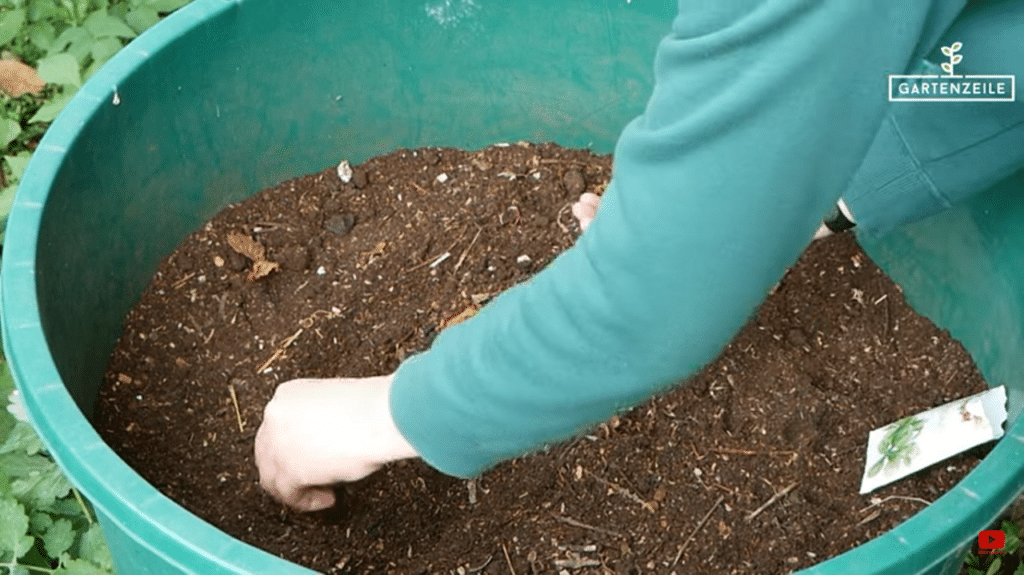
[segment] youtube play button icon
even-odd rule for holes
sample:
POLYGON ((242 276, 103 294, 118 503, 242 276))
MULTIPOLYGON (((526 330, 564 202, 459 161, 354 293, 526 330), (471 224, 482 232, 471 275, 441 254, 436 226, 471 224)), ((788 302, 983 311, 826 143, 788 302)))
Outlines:
POLYGON ((978 540, 979 553, 984 554, 1001 553, 1006 544, 1006 536, 1004 532, 1000 530, 984 530, 979 533, 978 540))

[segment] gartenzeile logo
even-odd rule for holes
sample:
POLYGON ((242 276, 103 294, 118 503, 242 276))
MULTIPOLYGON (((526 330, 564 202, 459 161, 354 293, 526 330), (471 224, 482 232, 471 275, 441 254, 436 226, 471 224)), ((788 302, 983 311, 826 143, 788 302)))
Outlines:
POLYGON ((1012 102, 1016 100, 1014 75, 955 75, 955 66, 963 60, 964 56, 959 53, 963 46, 962 42, 954 42, 951 46, 942 46, 941 51, 949 60, 940 64, 945 75, 889 75, 889 101, 935 102, 962 102, 966 101, 987 102, 1012 102))

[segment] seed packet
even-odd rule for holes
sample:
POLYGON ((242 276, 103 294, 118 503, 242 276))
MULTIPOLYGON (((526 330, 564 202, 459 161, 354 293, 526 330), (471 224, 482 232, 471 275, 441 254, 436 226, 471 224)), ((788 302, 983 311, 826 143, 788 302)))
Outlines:
POLYGON ((984 392, 943 405, 905 418, 869 433, 866 462, 860 493, 865 494, 896 480, 983 443, 1000 438, 1003 434, 1003 425, 1007 418, 1005 386, 999 386, 984 392))

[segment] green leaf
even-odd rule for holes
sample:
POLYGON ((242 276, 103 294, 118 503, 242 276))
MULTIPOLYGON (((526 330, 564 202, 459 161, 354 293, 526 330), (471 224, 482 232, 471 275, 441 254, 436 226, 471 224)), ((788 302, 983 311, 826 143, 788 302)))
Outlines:
POLYGON ((1001 565, 1002 561, 1002 558, 997 556, 993 561, 986 573, 986 575, 997 575, 1000 570, 1001 565))
MULTIPOLYGON (((6 401, 10 394, 15 388, 13 376, 8 363, 0 355, 0 398, 2 398, 1 404, 6 405, 6 401)), ((13 158, 21 156, 18 156, 11 157, 11 156, 6 157, 10 166, 14 171, 14 165, 10 163, 13 158)))
POLYGON ((10 482, 11 484, 11 479, 6 471, 3 467, 0 467, 0 498, 9 496, 11 489, 10 482))
POLYGON ((157 23, 160 19, 157 11, 150 7, 146 6, 140 6, 130 10, 125 16, 126 21, 136 32, 140 33, 157 23))
POLYGON ((76 44, 80 42, 91 42, 93 39, 92 34, 87 30, 83 28, 75 26, 70 26, 61 32, 52 45, 48 53, 52 54, 66 51, 72 44, 76 44))
POLYGON ((26 12, 22 8, 0 12, 0 45, 8 45, 14 38, 18 36, 26 19, 26 12))
MULTIPOLYGON (((31 152, 24 151, 16 155, 4 157, 15 179, 21 178, 31 157, 31 152)), ((0 376, 0 393, 6 398, 13 389, 13 378, 10 372, 8 365, 4 362, 0 376), (5 386, 9 383, 10 387, 5 386)))
POLYGON ((52 526, 46 531, 42 538, 43 544, 47 554, 51 557, 58 557, 70 548, 75 540, 75 533, 71 521, 61 518, 54 522, 52 526))
POLYGON ((101 530, 98 524, 94 523, 82 534, 79 546, 79 557, 87 560, 93 564, 103 569, 109 570, 113 570, 113 561, 108 547, 105 541, 101 530))
POLYGON ((55 500, 52 504, 45 506, 37 507, 36 510, 54 516, 65 516, 75 520, 80 518, 87 523, 82 507, 74 496, 70 496, 64 498, 55 500))
POLYGON ((29 455, 23 452, 17 452, 0 455, 0 467, 5 468, 11 479, 10 486, 12 496, 21 502, 34 508, 42 508, 53 504, 55 500, 67 496, 70 492, 72 486, 54 462, 43 454, 29 455))
POLYGON ((170 12, 189 3, 191 0, 148 0, 145 4, 149 7, 159 12, 163 13, 170 12))
POLYGON ((54 519, 47 513, 41 512, 37 512, 32 514, 30 521, 31 532, 38 534, 45 533, 54 523, 54 519))
POLYGON ((90 15, 84 23, 84 27, 96 38, 107 38, 111 37, 122 38, 133 38, 138 34, 127 24, 121 20, 104 12, 98 11, 90 15))
POLYGON ((78 24, 81 24, 83 19, 89 11, 90 0, 65 0, 65 3, 72 3, 74 7, 74 11, 76 15, 78 24))
POLYGON ((14 558, 20 558, 34 545, 34 538, 27 535, 29 520, 21 504, 10 498, 2 498, 0 502, 0 517, 5 518, 0 523, 0 555, 11 553, 14 558))
POLYGON ((74 96, 74 90, 65 89, 65 92, 57 95, 42 106, 37 111, 28 121, 29 123, 44 122, 52 122, 60 112, 74 96))
POLYGON ((59 568, 53 572, 53 575, 110 575, 111 571, 106 569, 101 568, 87 561, 80 559, 73 559, 66 562, 59 568))
POLYGON ((41 50, 45 51, 49 51, 55 40, 56 32, 54 26, 49 22, 43 20, 32 25, 28 30, 28 37, 32 44, 41 50))
POLYGON ((5 118, 0 118, 0 147, 5 148, 12 142, 14 141, 21 132, 21 128, 18 122, 5 118))
POLYGON ((77 87, 81 87, 81 79, 78 62, 72 54, 64 53, 50 55, 38 61, 37 68, 37 74, 46 82, 77 87))
POLYGON ((39 507, 50 505, 57 499, 65 496, 71 491, 71 484, 57 467, 50 473, 42 473, 22 479, 12 481, 12 495, 21 500, 25 500, 28 504, 39 507))
POLYGON ((92 46, 95 40, 91 33, 86 30, 83 36, 74 39, 66 49, 66 53, 72 55, 80 65, 80 69, 90 55, 92 46))
POLYGON ((62 12, 61 7, 51 0, 34 0, 29 4, 28 19, 32 22, 36 22, 47 19, 64 20, 60 16, 62 12))
MULTIPOLYGON (((0 191, 0 224, 7 218, 12 208, 18 186, 18 182, 14 182, 0 191)), ((20 421, 14 420, 8 425, 6 418, 0 425, 0 437, 4 436, 14 428, 20 421)), ((3 415, 11 415, 5 408, 3 415)), ((0 225, 0 229, 2 229, 2 225, 0 225)))
POLYGON ((15 425, 4 442, 0 446, 0 454, 12 453, 18 451, 24 452, 30 455, 34 455, 45 449, 44 445, 31 425, 23 421, 18 421, 15 425))
POLYGON ((96 41, 93 45, 91 50, 91 54, 94 61, 94 66, 97 68, 107 61, 123 47, 121 40, 113 37, 107 37, 96 41))
MULTIPOLYGON (((0 407, 0 437, 5 437, 18 421, 8 409, 10 395, 13 390, 13 381, 10 376, 11 375, 5 362, 0 370, 0 407)), ((0 495, 5 495, 9 490, 9 480, 1 465, 0 467, 0 495)), ((5 195, 9 192, 12 198, 17 185, 13 183, 0 191, 0 195, 5 195)))

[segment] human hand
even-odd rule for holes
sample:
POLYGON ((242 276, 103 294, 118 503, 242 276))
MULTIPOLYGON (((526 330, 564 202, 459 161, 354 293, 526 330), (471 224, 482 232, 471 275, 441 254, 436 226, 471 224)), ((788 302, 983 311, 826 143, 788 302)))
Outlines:
POLYGON ((580 228, 585 231, 595 216, 601 197, 593 193, 588 192, 581 195, 579 199, 572 207, 572 214, 579 222, 580 228))
POLYGON ((280 384, 264 411, 264 418, 255 438, 255 459, 262 487, 278 500, 300 511, 318 511, 334 505, 335 499, 331 486, 338 483, 358 480, 372 473, 388 462, 417 456, 416 452, 397 429, 391 417, 388 398, 393 375, 357 379, 297 379, 280 384))

